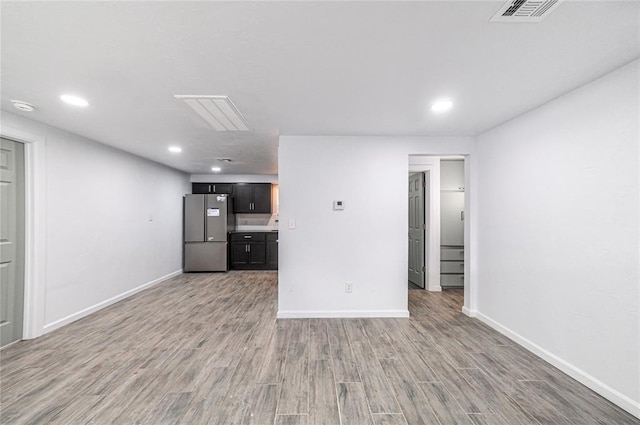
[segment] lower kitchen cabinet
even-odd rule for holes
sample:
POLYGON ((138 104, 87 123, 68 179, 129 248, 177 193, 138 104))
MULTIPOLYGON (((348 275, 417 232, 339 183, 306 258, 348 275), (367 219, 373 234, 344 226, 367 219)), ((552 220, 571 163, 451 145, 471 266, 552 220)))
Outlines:
POLYGON ((278 232, 272 232, 266 234, 266 244, 267 264, 267 268, 271 270, 278 270, 278 232))
POLYGON ((238 270, 262 270, 277 269, 277 232, 234 232, 230 234, 229 254, 230 268, 238 270), (275 256, 274 258, 273 245, 275 241, 275 256))

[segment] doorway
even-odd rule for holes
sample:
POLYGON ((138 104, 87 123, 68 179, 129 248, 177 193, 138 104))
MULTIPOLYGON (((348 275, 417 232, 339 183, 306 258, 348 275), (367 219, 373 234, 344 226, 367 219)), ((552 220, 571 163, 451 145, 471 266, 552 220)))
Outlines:
POLYGON ((21 339, 23 335, 25 254, 25 177, 24 144, 1 138, 0 143, 0 309, 0 348, 21 339))
MULTIPOLYGON (((409 182, 411 177, 422 173, 425 177, 424 218, 422 223, 424 228, 423 261, 425 268, 423 287, 416 285, 413 289, 417 286, 432 292, 436 292, 446 289, 463 289, 468 296, 468 260, 468 252, 465 248, 469 239, 469 224, 465 218, 468 200, 464 193, 469 171, 468 157, 459 155, 432 156, 428 155, 409 155, 409 182)), ((409 288, 411 288, 412 275, 416 262, 414 258, 410 249, 408 261, 409 288)), ((419 227, 412 222, 411 202, 410 201, 409 222, 410 243, 416 239, 411 236, 412 228, 419 227)))

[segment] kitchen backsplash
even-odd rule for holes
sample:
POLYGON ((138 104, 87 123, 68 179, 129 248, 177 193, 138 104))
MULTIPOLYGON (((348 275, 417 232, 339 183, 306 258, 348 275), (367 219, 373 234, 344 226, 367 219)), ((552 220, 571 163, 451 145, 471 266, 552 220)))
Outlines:
POLYGON ((236 214, 236 230, 243 231, 267 231, 278 230, 278 214, 236 214))

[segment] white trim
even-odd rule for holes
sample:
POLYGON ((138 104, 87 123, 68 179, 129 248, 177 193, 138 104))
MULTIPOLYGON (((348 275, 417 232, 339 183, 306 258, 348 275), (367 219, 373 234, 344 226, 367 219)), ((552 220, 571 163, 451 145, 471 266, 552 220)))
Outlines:
POLYGON ((463 312, 481 321, 543 359, 563 372, 636 417, 640 418, 640 403, 612 388, 596 378, 563 359, 552 353, 487 316, 479 312, 467 310, 463 307, 463 312))
POLYGON ((477 201, 479 197, 477 192, 477 188, 473 187, 473 183, 477 181, 477 172, 474 155, 471 153, 464 156, 465 196, 464 248, 464 309, 472 314, 476 312, 479 287, 476 270, 477 270, 477 232, 479 228, 476 212, 477 201))
POLYGON ((278 311, 277 316, 278 319, 293 318, 409 318, 409 310, 336 310, 334 311, 278 311))
POLYGON ((50 332, 63 326, 73 322, 89 315, 106 307, 142 291, 160 283, 183 273, 182 269, 168 274, 148 282, 130 290, 75 313, 44 326, 45 333, 50 332))
POLYGON ((42 335, 45 315, 46 277, 45 271, 46 259, 46 138, 3 125, 0 131, 2 137, 23 143, 25 148, 25 255, 23 329, 23 339, 31 339, 42 335))
POLYGON ((462 313, 470 317, 474 317, 475 318, 477 314, 477 311, 473 311, 469 309, 465 306, 463 306, 462 309, 462 313))

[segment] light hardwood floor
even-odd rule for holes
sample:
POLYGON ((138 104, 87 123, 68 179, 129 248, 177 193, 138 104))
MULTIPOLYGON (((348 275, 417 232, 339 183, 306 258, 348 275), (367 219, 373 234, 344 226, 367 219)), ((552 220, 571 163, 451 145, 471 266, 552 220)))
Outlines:
POLYGON ((421 290, 409 290, 410 319, 297 319, 275 320, 277 305, 277 274, 273 272, 232 272, 225 274, 185 274, 35 340, 18 343, 0 352, 0 423, 5 424, 170 424, 345 425, 349 424, 388 425, 432 424, 437 425, 598 424, 615 425, 640 424, 637 420, 488 327, 461 314, 462 292, 429 293, 421 290))

